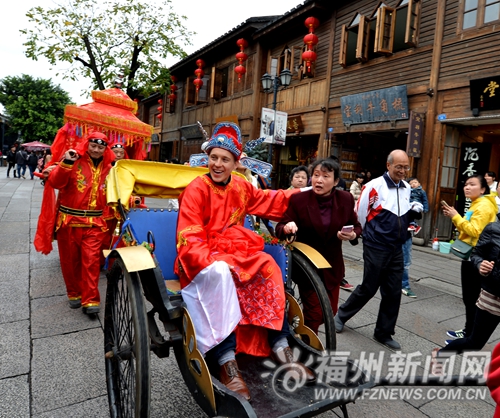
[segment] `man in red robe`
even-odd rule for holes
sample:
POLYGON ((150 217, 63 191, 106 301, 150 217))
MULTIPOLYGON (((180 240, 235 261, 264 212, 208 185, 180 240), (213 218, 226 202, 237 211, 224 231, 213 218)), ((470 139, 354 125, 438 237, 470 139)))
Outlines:
POLYGON ((220 381, 230 389, 250 400, 250 394, 241 376, 235 358, 235 353, 244 353, 258 356, 268 356, 272 352, 277 361, 299 371, 309 384, 317 379, 311 371, 295 361, 287 340, 289 332, 285 314, 285 301, 284 286, 280 269, 272 257, 263 252, 264 242, 260 236, 243 227, 245 215, 251 214, 278 221, 286 209, 291 195, 301 190, 260 190, 244 179, 231 175, 242 153, 241 134, 238 126, 232 123, 220 123, 215 126, 213 135, 206 145, 209 173, 192 181, 179 198, 180 206, 177 228, 177 245, 178 255, 175 265, 175 272, 180 277, 183 299, 187 306, 195 327, 198 348, 204 355, 209 353, 217 360, 220 367, 220 381))
POLYGON ((48 184, 59 191, 58 200, 58 209, 55 228, 57 237, 61 268, 67 291, 70 307, 74 309, 82 307, 85 314, 92 315, 99 313, 100 307, 100 297, 98 287, 100 271, 100 256, 102 244, 106 238, 108 230, 104 213, 106 206, 105 180, 111 167, 111 163, 114 159, 114 154, 108 147, 108 139, 104 134, 97 132, 92 132, 79 145, 76 150, 70 149, 64 153, 64 160, 53 169, 47 179, 48 184))

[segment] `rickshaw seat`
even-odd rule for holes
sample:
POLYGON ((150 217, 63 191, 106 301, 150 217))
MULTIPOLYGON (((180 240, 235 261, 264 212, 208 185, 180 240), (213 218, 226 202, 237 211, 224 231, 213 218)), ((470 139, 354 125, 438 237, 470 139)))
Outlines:
POLYGON ((132 209, 128 212, 127 217, 130 221, 136 238, 139 244, 147 240, 148 232, 151 231, 153 235, 155 243, 155 249, 154 253, 161 269, 164 280, 178 280, 178 276, 174 272, 174 262, 177 254, 176 247, 176 233, 178 212, 174 210, 156 209, 132 209))
MULTIPOLYGON (((143 242, 147 241, 148 232, 151 231, 153 235, 155 243, 155 249, 154 253, 159 264, 163 277, 165 281, 178 281, 178 277, 174 272, 174 263, 177 255, 176 246, 176 234, 178 211, 174 210, 160 209, 137 209, 133 208, 128 212, 127 217, 132 226, 134 235, 139 245, 143 242)), ((288 275, 288 268, 287 251, 280 245, 269 244, 265 244, 264 252, 272 256, 280 268, 285 283, 288 275)), ((251 221, 248 216, 245 219, 244 226, 249 229, 253 230, 253 226, 251 221)), ((179 287, 174 282, 167 286, 168 290, 177 290, 179 287)))

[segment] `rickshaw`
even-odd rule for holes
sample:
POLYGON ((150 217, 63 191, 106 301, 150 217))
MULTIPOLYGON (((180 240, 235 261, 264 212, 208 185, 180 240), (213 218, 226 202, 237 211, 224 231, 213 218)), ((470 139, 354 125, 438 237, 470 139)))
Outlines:
MULTIPOLYGON (((172 349, 183 378, 193 397, 208 416, 245 417, 278 417, 313 416, 338 406, 347 418, 346 405, 374 384, 372 379, 349 360, 349 388, 354 389, 352 398, 331 397, 319 400, 315 399, 315 389, 335 387, 335 382, 325 382, 319 379, 315 386, 296 385, 286 386, 286 372, 268 360, 247 356, 238 356, 238 363, 250 391, 254 396, 249 403, 220 383, 197 348, 193 324, 183 302, 179 282, 172 269, 176 254, 176 233, 177 211, 165 209, 129 209, 128 204, 131 195, 149 198, 177 198, 185 187, 196 177, 206 173, 207 169, 153 162, 122 160, 111 170, 107 184, 108 204, 115 205, 121 216, 121 225, 114 248, 105 253, 112 264, 109 270, 105 306, 104 334, 106 377, 110 413, 112 417, 148 417, 150 409, 150 352, 161 358, 169 356, 172 349)), ((299 353, 299 360, 312 367, 322 357, 335 350, 336 341, 332 310, 323 284, 317 270, 330 266, 316 250, 297 242, 290 245, 266 244, 264 250, 272 255, 281 269, 286 290, 288 319, 292 337, 289 342, 295 353, 299 353), (324 324, 321 330, 321 338, 305 325, 300 296, 300 285, 314 288, 320 302, 324 324)), ((251 218, 247 216, 245 226, 252 228, 251 218)), ((339 382, 337 387, 346 387, 345 383, 339 382)))

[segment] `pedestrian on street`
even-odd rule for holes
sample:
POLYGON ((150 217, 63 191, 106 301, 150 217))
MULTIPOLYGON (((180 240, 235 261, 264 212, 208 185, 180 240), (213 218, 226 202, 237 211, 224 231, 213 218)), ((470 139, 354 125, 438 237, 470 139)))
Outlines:
POLYGON ((26 151, 20 147, 20 148, 17 152, 15 157, 15 161, 17 165, 17 170, 18 178, 22 178, 25 179, 26 168, 27 166, 28 155, 26 151), (22 170, 22 175, 21 173, 22 170))
POLYGON ((28 156, 27 165, 30 171, 30 177, 32 181, 34 178, 34 174, 36 170, 38 163, 38 158, 35 152, 36 151, 31 151, 28 156))
POLYGON ((446 341, 446 346, 440 349, 437 354, 437 358, 441 352, 455 352, 458 354, 468 350, 479 351, 484 347, 500 322, 500 263, 498 260, 500 253, 500 222, 492 222, 485 227, 472 253, 470 262, 479 274, 481 289, 475 304, 476 308, 474 322, 472 327, 467 328, 467 333, 465 337, 446 341))
POLYGON ((364 306, 376 293, 380 287, 381 299, 374 335, 375 340, 394 350, 402 349, 400 344, 392 338, 394 334, 401 300, 401 289, 402 277, 404 268, 402 246, 406 239, 409 222, 423 209, 421 204, 417 202, 410 204, 410 185, 403 180, 410 169, 407 153, 401 150, 393 150, 387 158, 387 171, 384 175, 374 179, 365 185, 356 206, 358 219, 363 228, 363 252, 364 268, 363 281, 353 292, 345 303, 341 305, 335 318, 336 331, 341 332, 346 322, 360 311, 364 306))
POLYGON ((70 308, 76 309, 82 307, 85 314, 92 315, 100 312, 100 296, 98 286, 100 271, 100 251, 108 231, 106 220, 103 212, 107 206, 105 187, 105 181, 115 156, 108 146, 107 136, 99 132, 93 132, 88 135, 87 139, 82 141, 75 150, 71 149, 65 152, 63 161, 52 170, 46 181, 49 186, 59 190, 56 229, 61 268, 66 287, 70 308))
MULTIPOLYGON (((314 248, 329 262, 331 268, 318 270, 322 279, 334 314, 338 311, 339 287, 345 274, 345 268, 342 251, 342 242, 349 241, 354 245, 362 230, 354 209, 354 199, 350 193, 335 188, 340 177, 340 166, 336 161, 329 159, 316 161, 311 168, 312 190, 297 194, 293 196, 283 217, 276 227, 277 238, 284 239, 289 235, 296 233, 297 240, 314 248)), ((308 282, 298 279, 299 290, 304 309, 304 324, 316 333, 323 322, 323 315, 316 292, 308 282)), ((300 275, 300 270, 294 273, 300 275)))
MULTIPOLYGON (((466 181, 464 187, 464 194, 472 203, 463 218, 454 207, 448 205, 442 206, 443 214, 451 219, 453 223, 459 232, 458 239, 474 247, 478 240, 481 233, 488 224, 495 221, 497 212, 496 197, 490 194, 490 189, 485 178, 481 175, 477 174, 469 177, 466 181)), ((476 302, 480 294, 481 288, 481 278, 477 270, 470 260, 462 260, 461 265, 461 274, 462 296, 465 307, 465 316, 466 314, 465 326, 463 329, 447 331, 447 336, 454 338, 464 338, 474 325, 474 320, 476 313, 476 302)))
POLYGON ((11 168, 15 177, 13 178, 17 178, 15 166, 16 158, 16 147, 13 145, 10 149, 7 154, 7 160, 8 166, 7 173, 7 177, 8 179, 10 174, 11 168))

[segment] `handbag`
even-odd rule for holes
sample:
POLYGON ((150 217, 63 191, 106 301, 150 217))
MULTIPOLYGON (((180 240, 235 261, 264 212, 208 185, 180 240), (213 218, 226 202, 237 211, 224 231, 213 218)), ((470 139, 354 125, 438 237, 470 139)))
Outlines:
POLYGON ((464 260, 468 260, 474 247, 472 245, 468 244, 465 242, 457 239, 451 246, 451 253, 460 258, 464 260))

